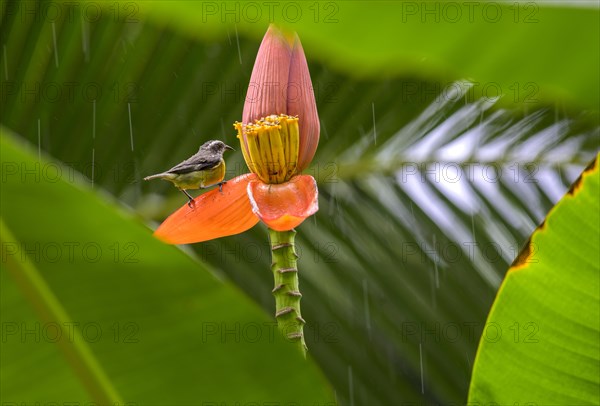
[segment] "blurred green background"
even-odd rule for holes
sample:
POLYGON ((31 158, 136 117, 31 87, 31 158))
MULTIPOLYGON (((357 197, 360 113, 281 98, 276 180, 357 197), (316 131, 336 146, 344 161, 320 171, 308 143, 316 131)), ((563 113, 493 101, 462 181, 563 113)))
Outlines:
MULTIPOLYGON (((464 404, 474 357, 492 301, 507 268, 529 235, 599 149, 599 14, 597 4, 554 2, 469 3, 413 2, 33 2, 3 1, 1 26, 2 222, 2 336, 0 380, 4 402, 96 401, 125 404, 293 404, 464 404), (186 199, 167 182, 142 183, 143 177, 170 167, 191 155, 203 141, 217 138, 236 146, 232 123, 240 119, 247 85, 260 40, 271 20, 298 31, 309 63, 321 121, 321 141, 310 170, 319 182, 319 212, 298 228, 302 301, 310 359, 306 363, 274 335, 272 280, 266 229, 262 224, 243 234, 178 249, 152 239, 151 230, 186 199)), ((240 151, 228 156, 228 178, 247 172, 240 151)))

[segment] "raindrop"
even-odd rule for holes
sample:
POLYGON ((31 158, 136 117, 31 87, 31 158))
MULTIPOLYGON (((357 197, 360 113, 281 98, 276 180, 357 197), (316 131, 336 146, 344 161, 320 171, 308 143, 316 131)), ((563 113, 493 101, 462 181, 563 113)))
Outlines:
POLYGON ((330 217, 334 217, 337 206, 336 196, 335 194, 336 184, 334 183, 331 187, 331 193, 329 196, 329 207, 328 216, 330 217))
POLYGON ((5 76, 5 80, 8 81, 8 74, 7 57, 7 51, 6 46, 4 43, 3 48, 4 64, 5 76))
POLYGON ((56 22, 52 21, 52 29, 53 37, 54 53, 55 65, 58 69, 59 64, 58 59, 58 52, 57 47, 56 32, 55 23, 56 22))
POLYGON ((349 393, 349 397, 350 405, 353 406, 354 404, 354 394, 353 379, 353 375, 352 368, 349 364, 348 367, 348 373, 349 393))
POLYGON ((320 127, 322 132, 325 137, 325 139, 329 139, 327 129, 323 121, 321 119, 320 123, 320 127))
POLYGON ((38 131, 38 161, 42 162, 41 161, 41 126, 40 119, 38 119, 37 121, 38 127, 37 125, 38 131))
POLYGON ((374 102, 372 102, 372 111, 373 125, 373 129, 374 145, 377 145, 377 134, 375 116, 375 111, 374 102))
POLYGON ((420 363, 420 367, 421 387, 421 393, 424 394, 424 383, 423 364, 422 349, 422 345, 423 344, 419 343, 419 351, 420 363))
POLYGON ((232 45, 231 37, 230 36, 229 30, 227 27, 227 31, 226 29, 228 40, 230 45, 232 45))
MULTIPOLYGON (((92 103, 93 108, 92 127, 92 132, 93 144, 95 139, 96 131, 96 100, 93 100, 93 105, 92 103)), ((94 145, 92 147, 92 159, 91 178, 91 182, 92 188, 94 187, 95 169, 95 149, 94 145)))
POLYGON ((131 150, 133 153, 134 149, 133 135, 132 122, 131 109, 131 105, 132 104, 128 103, 128 107, 129 123, 130 136, 131 150))
POLYGON ((84 54, 84 58, 85 62, 89 62, 89 31, 86 26, 86 22, 83 16, 83 14, 81 14, 81 23, 82 45, 82 49, 84 54))
POLYGON ((238 33, 237 29, 237 25, 234 25, 236 38, 238 54, 239 58, 240 66, 242 63, 242 59, 240 46, 238 33))
POLYGON ((436 236, 434 233, 433 238, 433 250, 435 251, 433 261, 434 265, 434 269, 435 285, 438 290, 439 288, 439 279, 438 260, 438 256, 437 247, 436 236))
POLYGON ((94 172, 95 166, 95 149, 93 146, 92 151, 92 158, 91 177, 91 181, 92 189, 94 186, 94 180, 95 176, 94 172))
POLYGON ((559 163, 559 165, 557 165, 557 172, 558 170, 559 179, 562 181, 564 178, 562 172, 562 167, 559 163))
POLYGON ((368 332, 369 340, 371 340, 371 322, 370 311, 368 293, 368 289, 367 280, 363 279, 362 283, 363 289, 364 306, 365 316, 365 320, 367 332, 368 332))
POLYGON ((93 126, 92 130, 92 134, 93 140, 95 140, 96 130, 96 101, 94 98, 93 103, 93 115, 92 126, 93 126))

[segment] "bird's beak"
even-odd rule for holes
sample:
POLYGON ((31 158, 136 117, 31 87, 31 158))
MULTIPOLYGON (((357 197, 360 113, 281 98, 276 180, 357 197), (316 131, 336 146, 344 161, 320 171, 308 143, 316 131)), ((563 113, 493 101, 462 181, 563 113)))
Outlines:
POLYGON ((235 151, 235 149, 230 146, 226 145, 225 144, 225 149, 232 150, 230 151, 235 151))

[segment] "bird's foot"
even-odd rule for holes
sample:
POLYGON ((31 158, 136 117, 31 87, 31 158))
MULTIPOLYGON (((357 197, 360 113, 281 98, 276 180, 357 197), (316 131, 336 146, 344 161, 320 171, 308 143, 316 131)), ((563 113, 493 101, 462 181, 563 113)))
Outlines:
POLYGON ((188 200, 188 205, 191 209, 192 208, 195 206, 194 198, 185 190, 183 189, 179 189, 187 196, 188 200))
POLYGON ((219 190, 222 194, 222 191, 223 185, 227 183, 227 181, 223 181, 218 183, 219 189, 219 190))
POLYGON ((189 208, 194 209, 195 207, 195 201, 191 199, 190 199, 187 204, 189 208))

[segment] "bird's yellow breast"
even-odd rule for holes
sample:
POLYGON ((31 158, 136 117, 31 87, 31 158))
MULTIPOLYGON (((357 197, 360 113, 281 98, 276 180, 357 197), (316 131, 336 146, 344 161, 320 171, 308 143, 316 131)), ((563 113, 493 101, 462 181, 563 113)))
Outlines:
POLYGON ((218 164, 212 168, 177 175, 176 179, 171 180, 181 189, 196 189, 205 188, 220 183, 224 178, 226 169, 225 162, 222 158, 218 164))

